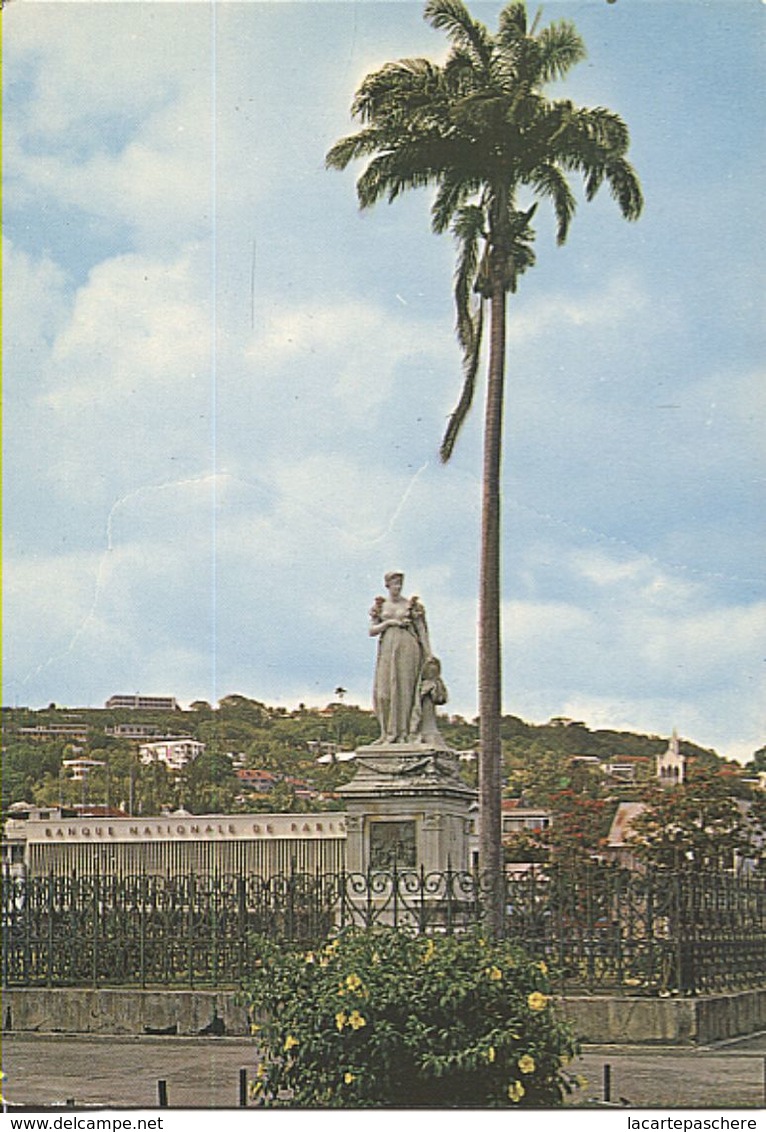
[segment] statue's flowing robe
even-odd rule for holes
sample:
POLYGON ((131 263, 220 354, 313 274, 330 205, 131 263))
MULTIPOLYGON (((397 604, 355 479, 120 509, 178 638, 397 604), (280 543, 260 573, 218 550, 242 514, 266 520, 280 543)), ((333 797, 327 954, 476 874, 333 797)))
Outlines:
POLYGON ((398 743, 408 742, 419 728, 420 716, 419 687, 423 658, 423 652, 419 635, 415 624, 407 626, 387 628, 379 637, 374 687, 373 704, 381 729, 381 742, 398 743))

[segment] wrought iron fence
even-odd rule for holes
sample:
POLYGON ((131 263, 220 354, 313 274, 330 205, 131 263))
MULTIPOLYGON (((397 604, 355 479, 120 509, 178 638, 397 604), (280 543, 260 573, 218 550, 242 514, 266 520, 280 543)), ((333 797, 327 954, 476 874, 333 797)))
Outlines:
MULTIPOLYGON (((4 877, 2 900, 4 986, 233 986, 243 982, 257 957, 259 936, 264 935, 317 947, 333 933, 352 927, 368 929, 383 925, 430 933, 463 931, 482 924, 488 891, 481 877, 468 873, 395 870, 358 874, 255 876, 139 876, 4 877)), ((697 993, 762 985, 766 980, 766 888, 762 879, 688 873, 637 874, 606 866, 575 872, 534 870, 506 882, 506 932, 537 958, 545 960, 560 988, 640 994, 697 993)))
POLYGON ((766 985, 766 886, 764 879, 720 873, 664 872, 642 873, 598 865, 573 874, 558 869, 545 876, 530 874, 508 885, 507 931, 532 953, 545 959, 563 985, 593 991, 618 989, 630 994, 705 993, 766 985))

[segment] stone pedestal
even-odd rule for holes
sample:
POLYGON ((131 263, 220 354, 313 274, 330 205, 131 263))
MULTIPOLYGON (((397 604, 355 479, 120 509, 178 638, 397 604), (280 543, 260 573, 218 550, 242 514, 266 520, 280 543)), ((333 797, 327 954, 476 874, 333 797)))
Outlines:
POLYGON ((355 754, 356 775, 340 792, 346 803, 347 851, 347 871, 366 873, 377 870, 423 869, 427 872, 468 871, 470 867, 471 804, 476 801, 476 791, 460 779, 458 755, 443 747, 426 744, 394 744, 359 748, 355 754))

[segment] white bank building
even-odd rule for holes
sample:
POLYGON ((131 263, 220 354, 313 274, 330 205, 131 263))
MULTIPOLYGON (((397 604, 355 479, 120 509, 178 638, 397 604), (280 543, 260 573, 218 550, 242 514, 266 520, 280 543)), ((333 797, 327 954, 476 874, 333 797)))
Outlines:
POLYGON ((38 876, 139 875, 271 875, 295 872, 320 873, 340 871, 344 867, 346 835, 345 816, 339 812, 306 815, 292 814, 198 815, 179 813, 147 818, 125 817, 65 817, 55 810, 36 812, 32 807, 27 818, 11 818, 6 822, 3 850, 3 866, 16 875, 38 876))

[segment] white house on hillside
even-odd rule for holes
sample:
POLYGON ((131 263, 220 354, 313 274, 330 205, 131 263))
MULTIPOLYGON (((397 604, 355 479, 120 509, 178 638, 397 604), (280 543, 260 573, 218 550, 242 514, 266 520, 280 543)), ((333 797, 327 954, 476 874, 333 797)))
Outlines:
POLYGON ((167 737, 154 741, 139 744, 139 757, 142 763, 147 764, 161 762, 166 764, 170 769, 180 770, 204 752, 206 744, 188 737, 167 737))

